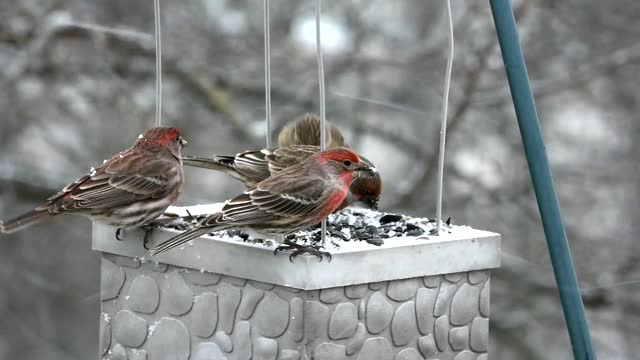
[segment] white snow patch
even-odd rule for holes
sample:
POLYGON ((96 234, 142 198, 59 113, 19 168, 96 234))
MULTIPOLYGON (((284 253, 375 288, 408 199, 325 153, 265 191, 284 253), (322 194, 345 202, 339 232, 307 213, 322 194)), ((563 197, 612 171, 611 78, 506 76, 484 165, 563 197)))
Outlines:
MULTIPOLYGON (((347 51, 352 48, 352 35, 347 27, 335 19, 328 16, 324 16, 321 21, 321 33, 322 49, 325 54, 337 54, 347 51)), ((316 53, 316 23, 315 16, 307 16, 299 19, 293 23, 292 37, 295 42, 309 52, 316 53)))

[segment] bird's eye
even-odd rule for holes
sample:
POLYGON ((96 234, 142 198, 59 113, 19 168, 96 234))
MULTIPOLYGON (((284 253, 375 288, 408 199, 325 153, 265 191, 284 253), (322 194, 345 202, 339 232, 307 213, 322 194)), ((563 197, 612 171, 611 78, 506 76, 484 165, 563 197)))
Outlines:
POLYGON ((349 160, 345 160, 344 159, 343 164, 348 167, 352 165, 352 162, 349 160))

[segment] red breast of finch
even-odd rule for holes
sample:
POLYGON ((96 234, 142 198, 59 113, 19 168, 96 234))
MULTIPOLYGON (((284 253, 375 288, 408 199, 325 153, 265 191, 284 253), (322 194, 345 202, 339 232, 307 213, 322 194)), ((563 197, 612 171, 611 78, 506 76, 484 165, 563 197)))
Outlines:
POLYGON ((161 215, 170 205, 176 201, 182 191, 184 180, 181 156, 182 149, 186 142, 181 136, 179 129, 171 127, 157 127, 148 130, 140 136, 132 147, 117 154, 97 168, 75 181, 31 211, 5 222, 0 222, 0 230, 4 233, 12 233, 59 214, 74 214, 83 215, 97 221, 123 228, 141 227, 161 215))
POLYGON ((280 171, 227 202, 221 212, 211 215, 202 221, 194 228, 155 246, 151 250, 154 255, 167 251, 209 232, 231 228, 238 228, 251 232, 280 237, 317 224, 338 208, 348 195, 350 186, 355 177, 356 172, 369 170, 369 166, 354 152, 346 148, 337 148, 315 153, 303 161, 280 171))

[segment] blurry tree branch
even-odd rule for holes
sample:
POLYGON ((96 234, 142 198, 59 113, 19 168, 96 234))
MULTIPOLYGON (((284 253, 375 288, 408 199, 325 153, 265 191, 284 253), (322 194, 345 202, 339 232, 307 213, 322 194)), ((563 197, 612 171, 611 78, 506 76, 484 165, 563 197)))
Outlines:
MULTIPOLYGON (((473 100, 479 86, 480 78, 487 69, 490 55, 497 43, 497 36, 492 36, 490 41, 484 46, 477 51, 478 62, 475 66, 467 70, 464 76, 464 83, 460 101, 457 104, 449 118, 447 124, 448 137, 451 137, 458 129, 465 117, 467 111, 473 103, 473 100)), ((398 195, 390 207, 394 208, 399 207, 408 208, 415 205, 417 201, 422 200, 414 195, 420 193, 422 189, 427 189, 429 184, 436 174, 438 158, 438 152, 434 151, 426 160, 423 170, 409 190, 402 194, 398 195)), ((524 17, 527 4, 523 3, 514 10, 516 19, 524 17)), ((431 143, 435 144, 439 143, 439 132, 435 132, 431 143)))
MULTIPOLYGON (((603 76, 620 70, 627 65, 640 62, 640 44, 634 44, 634 45, 616 50, 610 54, 605 55, 591 62, 571 67, 560 76, 546 79, 535 80, 531 80, 531 84, 533 92, 536 98, 540 98, 554 95, 560 92, 583 87, 589 82, 603 76)), ((496 91, 488 91, 478 97, 473 103, 474 106, 484 107, 501 106, 511 104, 510 92, 508 87, 503 87, 496 91)))

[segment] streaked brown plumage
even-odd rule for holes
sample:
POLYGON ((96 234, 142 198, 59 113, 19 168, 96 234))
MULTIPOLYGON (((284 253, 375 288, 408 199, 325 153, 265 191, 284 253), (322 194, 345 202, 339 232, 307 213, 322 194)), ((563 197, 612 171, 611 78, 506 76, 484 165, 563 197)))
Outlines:
POLYGON ((346 148, 337 148, 314 154, 305 160, 287 168, 262 181, 226 203, 221 212, 211 215, 199 223, 197 227, 159 244, 151 249, 153 255, 167 251, 209 232, 231 228, 238 228, 267 235, 283 236, 319 223, 331 213, 337 209, 347 196, 356 172, 368 170, 369 166, 362 162, 357 154, 346 148))
MULTIPOLYGON (((271 150, 267 149, 243 152, 232 156, 220 155, 213 158, 197 157, 183 157, 185 165, 221 171, 243 182, 246 187, 251 187, 270 176, 287 167, 300 162, 319 151, 320 121, 316 115, 310 114, 305 115, 287 125, 281 132, 279 136, 279 148, 271 150)), ((339 208, 340 209, 358 202, 373 208, 377 208, 382 188, 381 178, 374 165, 364 157, 359 157, 370 166, 370 170, 358 172, 354 181, 351 186, 350 192, 346 200, 339 208)), ((327 132, 329 147, 344 146, 344 138, 338 129, 333 125, 329 125, 330 132, 327 132)))
POLYGON ((179 129, 170 127, 157 127, 146 131, 131 148, 117 154, 97 168, 67 186, 61 191, 47 199, 45 203, 31 211, 5 222, 0 222, 0 230, 4 233, 13 233, 55 215, 64 214, 75 214, 87 216, 94 220, 124 228, 139 227, 160 216, 180 195, 184 180, 181 156, 181 152, 185 142, 181 137, 179 129))
MULTIPOLYGON (((307 113, 303 115, 287 124, 280 132, 278 136, 278 146, 282 148, 297 145, 311 145, 320 146, 321 129, 319 116, 311 113, 307 113)), ((326 124, 326 143, 328 149, 339 147, 348 147, 342 134, 337 127, 327 121, 326 124)))
MULTIPOLYGON (((290 166, 300 163, 314 154, 320 151, 320 146, 301 145, 271 150, 266 149, 242 152, 232 156, 221 155, 210 158, 184 156, 183 163, 188 166, 204 168, 221 171, 241 181, 245 186, 249 188, 290 166)), ((358 172, 354 181, 351 186, 350 192, 344 203, 338 208, 341 209, 355 203, 360 202, 371 208, 377 208, 381 190, 381 183, 379 174, 371 162, 360 155, 361 160, 369 166, 368 170, 358 172)))

